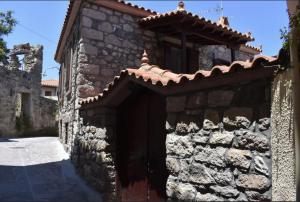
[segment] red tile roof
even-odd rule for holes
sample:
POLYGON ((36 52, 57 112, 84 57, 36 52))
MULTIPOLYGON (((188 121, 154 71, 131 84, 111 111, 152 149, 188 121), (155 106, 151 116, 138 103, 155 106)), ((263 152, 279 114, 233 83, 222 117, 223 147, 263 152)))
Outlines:
POLYGON ((254 69, 257 67, 263 67, 259 64, 272 64, 277 61, 277 58, 265 56, 257 56, 251 61, 234 61, 230 66, 220 65, 215 66, 210 70, 200 70, 193 74, 177 74, 172 72, 168 70, 164 70, 154 65, 149 65, 145 63, 138 69, 133 69, 129 68, 121 71, 120 76, 116 76, 112 82, 108 84, 102 93, 94 97, 90 97, 83 100, 79 103, 83 105, 99 101, 106 97, 117 87, 121 80, 128 78, 132 81, 148 83, 149 84, 158 87, 168 87, 174 85, 178 86, 194 81, 199 80, 203 80, 214 77, 216 75, 225 75, 228 73, 239 71, 247 71, 247 69, 254 69))
POLYGON ((242 38, 248 41, 253 41, 254 39, 251 35, 251 33, 243 33, 236 31, 238 30, 233 29, 226 25, 222 24, 218 22, 214 22, 210 20, 205 18, 186 11, 181 9, 177 9, 177 10, 169 12, 162 14, 151 15, 140 20, 141 24, 145 24, 153 21, 154 22, 155 22, 160 19, 167 18, 169 18, 179 16, 181 15, 186 16, 193 18, 195 22, 197 22, 201 24, 206 24, 204 25, 209 26, 214 28, 217 30, 228 32, 228 33, 233 34, 242 38))
POLYGON ((258 47, 253 46, 248 44, 245 44, 246 47, 253 49, 259 52, 262 52, 262 46, 258 47))
POLYGON ((58 87, 59 85, 59 81, 57 80, 42 80, 41 85, 47 87, 58 87))

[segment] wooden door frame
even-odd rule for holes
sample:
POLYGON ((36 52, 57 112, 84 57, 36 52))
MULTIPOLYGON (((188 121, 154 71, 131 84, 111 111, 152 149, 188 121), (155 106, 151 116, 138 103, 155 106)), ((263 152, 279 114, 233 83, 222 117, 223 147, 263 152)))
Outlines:
MULTIPOLYGON (((124 152, 124 147, 120 145, 122 140, 123 139, 119 136, 122 135, 122 130, 124 126, 123 119, 124 121, 123 117, 130 116, 130 111, 127 110, 129 109, 122 109, 129 106, 129 108, 134 107, 134 102, 136 97, 139 96, 148 96, 148 98, 147 107, 149 111, 149 107, 151 104, 149 101, 151 96, 156 96, 160 97, 159 99, 165 99, 164 97, 147 89, 142 88, 144 89, 140 90, 139 90, 129 97, 119 106, 117 116, 117 123, 116 144, 116 168, 117 172, 116 181, 116 189, 119 200, 122 201, 122 180, 127 181, 119 175, 125 174, 123 173, 122 172, 122 160, 120 154, 124 152)), ((146 158, 148 163, 149 159, 149 151, 150 147, 149 142, 149 136, 152 134, 146 134, 147 136, 147 143, 146 141, 147 146, 146 150, 147 150, 146 158)), ((150 184, 149 179, 150 175, 147 170, 147 187, 148 193, 147 199, 149 196, 150 184)), ((144 129, 148 132, 146 133, 151 133, 149 127, 149 114, 147 114, 148 118, 147 119, 147 128, 144 129)), ((166 110, 166 105, 162 106, 162 107, 166 110)), ((165 119, 163 124, 165 127, 165 124, 166 118, 165 119)), ((165 116, 165 118, 167 114, 165 110, 165 116)), ((166 145, 164 141, 162 145, 166 145)), ((164 185, 163 189, 167 188, 164 185)), ((165 171, 167 172, 167 170, 165 167, 165 171)), ((168 179, 166 178, 165 182, 168 179)), ((166 132, 164 132, 165 134, 166 136, 166 132)))

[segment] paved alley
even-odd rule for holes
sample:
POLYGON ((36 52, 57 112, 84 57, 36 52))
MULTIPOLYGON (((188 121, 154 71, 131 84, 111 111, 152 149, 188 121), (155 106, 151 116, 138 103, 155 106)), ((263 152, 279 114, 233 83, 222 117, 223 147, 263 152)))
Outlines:
POLYGON ((83 180, 78 176, 76 175, 75 170, 69 159, 68 155, 64 150, 57 137, 40 137, 38 138, 34 138, 0 139, 0 201, 3 202, 98 202, 102 201, 100 195, 95 191, 87 186, 83 180))

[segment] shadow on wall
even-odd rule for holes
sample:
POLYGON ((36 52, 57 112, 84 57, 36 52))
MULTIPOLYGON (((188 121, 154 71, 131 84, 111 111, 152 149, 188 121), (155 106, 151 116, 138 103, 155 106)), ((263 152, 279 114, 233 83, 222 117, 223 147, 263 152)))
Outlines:
POLYGON ((26 131, 19 136, 20 137, 58 137, 58 128, 56 127, 48 127, 38 130, 30 131, 32 130, 26 131))
MULTIPOLYGON (((33 165, 20 166, 0 165, 0 201, 26 202, 41 201, 49 202, 53 201, 62 202, 102 202, 101 198, 85 185, 83 181, 77 176, 69 160, 62 160, 62 161, 33 165)), ((19 146, 14 149, 19 149, 19 146)))

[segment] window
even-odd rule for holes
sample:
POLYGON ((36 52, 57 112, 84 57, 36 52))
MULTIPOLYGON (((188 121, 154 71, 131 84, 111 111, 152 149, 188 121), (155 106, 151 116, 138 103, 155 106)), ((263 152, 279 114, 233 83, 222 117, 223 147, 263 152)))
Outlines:
POLYGON ((182 71, 182 53, 181 49, 174 47, 170 46, 166 46, 165 51, 165 67, 176 73, 181 73, 182 71))
POLYGON ((45 96, 52 96, 52 92, 50 91, 45 91, 45 96))
POLYGON ((183 69, 182 56, 182 50, 180 46, 172 45, 174 44, 165 43, 164 54, 164 67, 170 70, 175 73, 195 73, 199 68, 199 52, 190 48, 187 48, 186 65, 186 69, 183 69))

